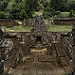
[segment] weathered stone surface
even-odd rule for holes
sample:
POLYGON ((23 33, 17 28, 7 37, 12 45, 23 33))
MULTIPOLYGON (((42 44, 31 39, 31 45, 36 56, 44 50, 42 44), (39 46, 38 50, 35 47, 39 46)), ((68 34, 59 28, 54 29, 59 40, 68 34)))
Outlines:
POLYGON ((75 23, 75 19, 54 19, 53 22, 54 24, 59 25, 71 25, 75 23))
POLYGON ((72 30, 70 34, 70 37, 66 36, 68 37, 64 37, 63 41, 62 41, 64 48, 66 51, 71 60, 70 63, 71 69, 74 74, 75 75, 75 24, 73 24, 72 30))
POLYGON ((0 41, 3 37, 3 32, 0 28, 0 41))
POLYGON ((36 18, 33 24, 34 29, 33 29, 30 39, 30 45, 32 45, 33 47, 33 45, 37 47, 40 46, 38 47, 41 48, 43 47, 40 47, 42 45, 46 45, 49 43, 47 32, 47 30, 45 26, 44 18, 41 16, 36 16, 36 18), (42 44, 40 45, 38 44, 42 44))
MULTIPOLYGON (((63 73, 61 74, 59 69, 61 69, 61 73, 62 71, 63 67, 62 68, 62 69, 60 68, 59 63, 63 65, 61 66, 67 66, 65 65, 69 64, 67 62, 69 61, 66 61, 67 59, 63 50, 64 50, 61 46, 63 45, 58 41, 57 43, 57 40, 54 40, 53 39, 54 39, 55 39, 54 36, 54 34, 51 35, 52 38, 53 38, 52 41, 51 40, 50 36, 49 35, 45 26, 44 20, 41 16, 37 16, 35 21, 34 24, 34 28, 32 32, 28 34, 25 34, 24 31, 20 37, 19 35, 20 39, 21 40, 14 38, 9 37, 12 39, 12 40, 14 44, 12 51, 10 55, 11 55, 5 64, 6 67, 8 68, 7 71, 8 73, 8 70, 11 68, 9 67, 15 68, 13 74, 14 75, 20 74, 23 75, 51 75, 49 74, 55 75, 57 75, 55 74, 60 75, 65 74, 63 73), (57 69, 58 71, 58 72, 57 74, 57 69), (53 46, 52 44, 53 42, 53 46), (20 70, 21 69, 23 70, 20 70)), ((6 51, 6 55, 7 54, 10 52, 6 51)))
POLYGON ((72 67, 74 75, 75 75, 75 47, 73 47, 73 51, 72 58, 72 67))
POLYGON ((26 26, 26 19, 23 20, 23 25, 26 26))
POLYGON ((3 75, 4 69, 4 62, 2 61, 1 50, 0 53, 0 75, 3 75))
POLYGON ((71 35, 73 43, 73 44, 72 47, 73 45, 72 57, 73 67, 73 71, 74 75, 75 75, 75 24, 73 24, 72 31, 71 30, 71 35))
POLYGON ((26 26, 32 27, 32 22, 34 22, 30 20, 32 19, 24 19, 23 22, 23 26, 27 27, 26 26))
POLYGON ((18 25, 20 24, 12 20, 0 20, 0 25, 4 26, 13 25, 18 25))

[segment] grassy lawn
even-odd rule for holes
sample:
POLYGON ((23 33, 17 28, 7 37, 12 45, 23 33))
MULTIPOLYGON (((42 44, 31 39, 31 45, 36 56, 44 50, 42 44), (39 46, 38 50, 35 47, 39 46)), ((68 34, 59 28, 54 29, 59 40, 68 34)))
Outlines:
POLYGON ((61 32, 70 32, 72 29, 72 25, 51 25, 51 27, 49 27, 50 25, 49 26, 48 21, 49 20, 45 19, 45 24, 47 24, 46 27, 48 31, 61 32))
POLYGON ((72 25, 52 25, 51 27, 47 26, 46 27, 48 31, 59 32, 70 32, 72 29, 72 25))
POLYGON ((62 15, 69 15, 71 13, 67 12, 61 12, 62 15))
POLYGON ((14 26, 10 28, 6 28, 4 25, 2 28, 3 32, 5 27, 6 29, 6 31, 9 32, 31 32, 29 31, 33 28, 31 27, 26 27, 18 26, 14 26))
POLYGON ((45 0, 48 2, 50 2, 50 0, 45 0))
POLYGON ((71 12, 61 12, 61 17, 66 18, 68 18, 70 13, 71 12))
MULTIPOLYGON (((48 31, 59 32, 70 32, 72 29, 72 25, 52 25, 50 28, 47 24, 46 27, 48 31)), ((28 27, 16 26, 10 28, 6 28, 4 25, 2 28, 3 32, 5 27, 6 29, 6 31, 9 32, 30 32, 32 28, 33 27, 28 27)))
MULTIPOLYGON (((48 23, 48 19, 45 19, 45 21, 46 27, 48 31, 59 32, 70 32, 72 29, 72 25, 49 25, 48 23), (50 28, 50 26, 51 26, 51 27, 50 28)), ((3 32, 5 27, 6 29, 6 31, 9 32, 30 32, 32 28, 33 27, 25 27, 19 26, 15 26, 8 28, 7 29, 4 25, 2 28, 3 32)))

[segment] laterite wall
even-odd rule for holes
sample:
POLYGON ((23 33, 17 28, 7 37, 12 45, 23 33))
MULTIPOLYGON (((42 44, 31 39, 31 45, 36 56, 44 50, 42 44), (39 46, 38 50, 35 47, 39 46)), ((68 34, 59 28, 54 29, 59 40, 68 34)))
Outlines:
POLYGON ((12 20, 0 20, 0 25, 4 26, 11 25, 20 25, 18 23, 12 20))
POLYGON ((53 23, 54 21, 54 24, 59 25, 71 25, 75 23, 75 19, 54 19, 53 23))

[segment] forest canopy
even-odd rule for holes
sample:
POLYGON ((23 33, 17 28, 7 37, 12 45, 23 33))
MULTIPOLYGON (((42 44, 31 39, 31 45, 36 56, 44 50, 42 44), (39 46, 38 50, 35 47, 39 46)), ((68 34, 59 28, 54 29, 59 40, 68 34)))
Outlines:
POLYGON ((75 0, 0 0, 0 18, 3 19, 19 19, 30 18, 34 17, 32 16, 36 11, 38 11, 36 12, 43 11, 43 15, 45 18, 55 16, 56 15, 58 17, 62 16, 60 15, 62 11, 63 12, 69 12, 70 13, 68 17, 69 17, 73 18, 71 17, 75 16, 75 0))

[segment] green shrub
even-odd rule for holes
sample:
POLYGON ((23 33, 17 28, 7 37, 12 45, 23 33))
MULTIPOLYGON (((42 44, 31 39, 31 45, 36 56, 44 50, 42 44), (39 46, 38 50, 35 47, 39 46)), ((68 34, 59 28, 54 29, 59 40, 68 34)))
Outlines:
MULTIPOLYGON (((19 20, 20 19, 28 18, 28 15, 25 10, 21 10, 21 11, 18 16, 19 16, 19 20)), ((17 14, 18 14, 18 13, 17 12, 17 14)))
POLYGON ((75 11, 71 10, 70 9, 70 14, 68 15, 72 18, 75 17, 75 11))
POLYGON ((69 14, 71 13, 67 12, 60 12, 60 14, 56 17, 61 18, 69 18, 69 14))
POLYGON ((44 18, 48 18, 48 17, 52 16, 50 12, 43 12, 43 16, 44 18))
POLYGON ((33 32, 34 30, 34 28, 33 28, 29 31, 33 32))
POLYGON ((59 18, 69 18, 69 15, 64 15, 62 14, 57 17, 59 18))
POLYGON ((56 11, 55 13, 57 16, 61 15, 61 12, 60 11, 56 11))
POLYGON ((2 19, 6 18, 6 16, 4 12, 2 11, 0 11, 0 18, 2 19))

